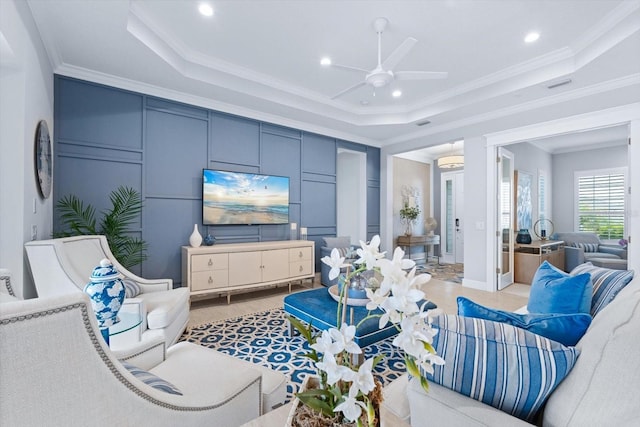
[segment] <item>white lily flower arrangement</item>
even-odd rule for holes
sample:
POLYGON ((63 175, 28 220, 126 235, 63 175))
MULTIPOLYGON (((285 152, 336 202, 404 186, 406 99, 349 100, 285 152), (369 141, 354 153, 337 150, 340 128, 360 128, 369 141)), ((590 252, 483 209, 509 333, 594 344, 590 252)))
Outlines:
MULTIPOLYGON (((437 330, 431 326, 431 319, 441 313, 437 310, 426 310, 425 294, 420 287, 432 277, 428 274, 416 274, 415 261, 404 258, 404 250, 396 248, 391 259, 386 259, 384 252, 379 252, 380 238, 377 234, 368 244, 360 241, 361 248, 357 250, 358 258, 352 271, 347 270, 343 283, 348 283, 352 277, 366 270, 375 270, 383 276, 380 287, 374 290, 366 288, 368 315, 357 325, 348 325, 345 321, 347 298, 346 285, 342 287, 338 304, 336 328, 322 331, 320 335, 314 334, 311 325, 306 326, 292 316, 288 318, 310 344, 311 351, 304 355, 314 361, 319 377, 319 387, 298 393, 297 398, 306 406, 328 418, 333 418, 340 422, 350 422, 357 426, 372 426, 379 425, 375 409, 382 400, 381 385, 373 376, 373 368, 385 355, 380 355, 367 359, 359 366, 352 356, 364 353, 354 341, 357 326, 371 317, 379 317, 379 329, 385 328, 389 322, 399 330, 392 343, 404 352, 404 359, 407 370, 412 376, 419 378, 424 389, 428 391, 428 382, 421 374, 420 367, 425 372, 433 372, 433 365, 442 365, 445 361, 437 355, 432 345, 437 330), (383 314, 374 311, 379 308, 383 314)), ((331 267, 328 277, 332 280, 339 276, 345 261, 334 248, 329 256, 322 257, 321 261, 331 267)))

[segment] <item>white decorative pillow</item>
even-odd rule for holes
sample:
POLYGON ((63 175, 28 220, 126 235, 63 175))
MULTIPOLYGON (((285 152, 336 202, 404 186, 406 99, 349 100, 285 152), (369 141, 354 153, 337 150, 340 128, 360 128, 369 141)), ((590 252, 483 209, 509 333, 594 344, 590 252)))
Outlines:
POLYGON ((122 279, 125 289, 125 297, 128 298, 133 298, 140 294, 141 292, 141 288, 139 284, 132 280, 128 279, 122 279))
POLYGON ((165 380, 147 371, 141 369, 125 361, 121 361, 122 365, 132 374, 139 380, 148 385, 163 392, 171 394, 180 395, 184 394, 176 387, 172 384, 165 380))
POLYGON ((434 339, 433 345, 438 355, 446 361, 444 365, 434 367, 434 373, 427 375, 428 380, 506 412, 524 420, 532 421, 550 394, 570 371, 575 363, 579 353, 575 347, 568 347, 546 338, 508 324, 473 318, 451 315, 443 315, 434 319, 433 326, 439 330, 434 339))

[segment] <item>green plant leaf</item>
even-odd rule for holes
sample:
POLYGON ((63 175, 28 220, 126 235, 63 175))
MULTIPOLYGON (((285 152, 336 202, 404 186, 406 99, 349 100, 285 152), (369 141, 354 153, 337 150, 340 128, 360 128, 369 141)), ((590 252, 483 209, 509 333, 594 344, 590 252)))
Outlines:
POLYGON ((333 409, 329 404, 326 399, 327 398, 329 393, 325 390, 318 389, 314 389, 298 393, 296 395, 301 402, 305 405, 311 408, 316 411, 320 412, 325 415, 330 417, 334 416, 333 409), (323 396, 325 399, 322 399, 323 396))
POLYGON ((408 373, 415 377, 421 377, 421 373, 416 363, 414 358, 409 356, 405 356, 405 362, 407 370, 408 373))
POLYGON ((430 343, 424 342, 424 348, 432 354, 436 354, 436 350, 435 349, 430 343))
POLYGON ((372 364, 372 368, 375 368, 376 365, 383 360, 384 360, 385 356, 384 354, 379 354, 375 356, 372 364))
POLYGON ((315 338, 312 332, 311 324, 306 325, 297 318, 291 316, 287 316, 287 319, 296 330, 298 330, 308 343, 311 344, 315 343, 315 338))
POLYGON ((71 236, 75 235, 98 234, 96 229, 95 210, 91 205, 84 206, 83 202, 76 195, 66 195, 57 202, 56 206, 60 214, 60 219, 63 225, 64 230, 62 232, 71 236))
POLYGON ((427 392, 429 391, 429 384, 427 379, 421 376, 420 378, 420 382, 423 389, 427 392))
POLYGON ((142 198, 136 190, 130 187, 121 186, 110 193, 111 209, 104 212, 98 228, 96 225, 95 208, 90 205, 84 206, 83 202, 75 195, 68 195, 61 198, 56 205, 59 213, 62 230, 54 233, 54 237, 63 237, 81 235, 104 235, 114 256, 123 267, 130 269, 146 260, 147 243, 143 240, 132 235, 131 228, 139 217, 142 211, 142 198))

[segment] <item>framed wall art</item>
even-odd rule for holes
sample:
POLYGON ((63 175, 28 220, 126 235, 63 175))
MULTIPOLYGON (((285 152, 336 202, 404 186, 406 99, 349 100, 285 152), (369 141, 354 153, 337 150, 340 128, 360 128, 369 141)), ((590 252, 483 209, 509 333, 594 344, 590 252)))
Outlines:
POLYGON ((48 198, 51 192, 52 182, 52 150, 50 137, 48 127, 45 120, 41 120, 38 124, 36 129, 34 159, 37 186, 40 194, 44 199, 48 198))
POLYGON ((515 171, 514 181, 516 184, 515 202, 516 206, 516 220, 515 229, 518 230, 525 229, 530 230, 532 227, 532 195, 533 175, 530 173, 522 171, 515 171))

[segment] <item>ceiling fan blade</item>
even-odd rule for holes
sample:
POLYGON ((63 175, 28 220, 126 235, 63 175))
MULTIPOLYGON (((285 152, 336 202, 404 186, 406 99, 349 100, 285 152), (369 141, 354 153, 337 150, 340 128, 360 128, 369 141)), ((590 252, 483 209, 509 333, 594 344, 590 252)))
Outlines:
POLYGON ((400 71, 394 73, 394 75, 396 80, 413 80, 436 79, 443 79, 448 77, 448 72, 441 72, 419 71, 400 71))
POLYGON ((340 68, 352 71, 363 72, 367 74, 368 74, 372 71, 371 70, 367 70, 356 67, 349 66, 345 65, 337 64, 331 64, 330 67, 340 68))
POLYGON ((331 99, 335 99, 352 91, 362 86, 366 85, 366 82, 362 81, 362 82, 356 84, 346 89, 331 97, 331 99))
POLYGON ((409 52, 413 48, 417 41, 416 38, 408 37, 405 41, 392 52, 381 65, 383 69, 388 70, 393 70, 397 65, 409 52))

